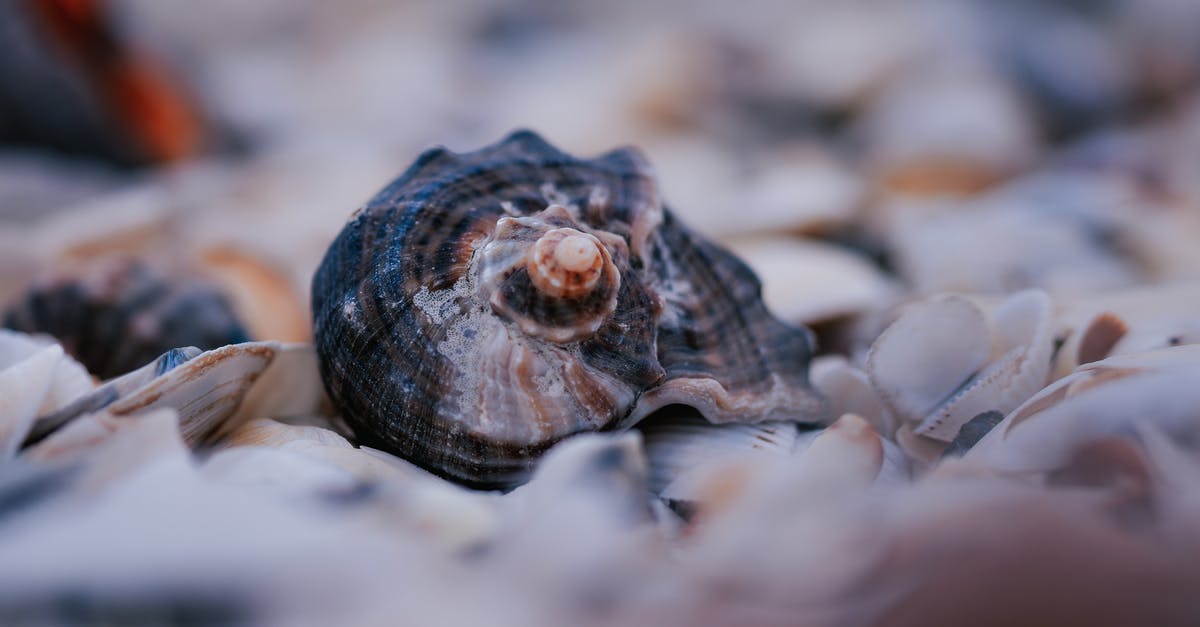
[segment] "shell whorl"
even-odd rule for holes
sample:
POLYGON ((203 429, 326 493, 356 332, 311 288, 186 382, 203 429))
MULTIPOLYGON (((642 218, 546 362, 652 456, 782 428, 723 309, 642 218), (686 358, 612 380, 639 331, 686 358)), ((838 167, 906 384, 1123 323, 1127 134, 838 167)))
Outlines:
POLYGON ((758 297, 758 282, 744 264, 680 226, 661 205, 648 165, 638 151, 623 148, 586 161, 562 153, 531 132, 521 131, 477 152, 459 154, 431 149, 355 214, 328 250, 313 282, 314 337, 327 390, 362 442, 399 454, 445 477, 479 487, 506 487, 522 481, 539 453, 568 434, 620 427, 666 403, 691 403, 715 421, 815 416, 819 404, 807 386, 808 335, 770 318, 758 297), (728 279, 744 285, 721 286, 728 279), (717 268, 688 268, 693 263, 717 268))
POLYGON ((575 299, 592 292, 607 269, 615 282, 619 286, 619 275, 610 270, 612 263, 599 241, 595 237, 567 227, 549 230, 535 242, 526 258, 526 269, 535 288, 550 297, 575 299))
POLYGON ((558 343, 582 340, 595 333, 616 308, 622 275, 613 260, 614 251, 620 259, 628 257, 624 240, 598 231, 599 237, 574 220, 568 209, 560 205, 552 205, 533 216, 517 217, 506 216, 499 219, 492 237, 480 250, 474 262, 478 267, 480 293, 497 314, 517 324, 524 333, 558 343))

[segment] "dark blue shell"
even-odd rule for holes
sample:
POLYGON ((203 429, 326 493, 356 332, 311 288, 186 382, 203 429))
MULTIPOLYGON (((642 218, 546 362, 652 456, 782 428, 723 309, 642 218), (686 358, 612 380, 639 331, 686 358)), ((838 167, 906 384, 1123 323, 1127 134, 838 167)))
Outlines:
POLYGON ((30 287, 3 315, 2 326, 13 330, 51 335, 94 376, 107 379, 135 370, 174 348, 192 346, 206 350, 248 341, 248 334, 225 295, 213 285, 192 279, 177 279, 158 272, 142 259, 117 258, 96 262, 86 270, 70 271, 30 287))
POLYGON ((560 152, 530 131, 521 131, 477 152, 456 154, 441 148, 428 151, 355 214, 332 244, 314 278, 312 296, 315 341, 326 390, 362 442, 398 454, 444 477, 478 487, 508 487, 523 481, 537 456, 552 444, 576 432, 624 427, 667 404, 689 404, 713 420, 818 419, 823 406, 806 382, 810 347, 808 332, 775 321, 762 305, 757 277, 734 256, 683 227, 660 203, 649 168, 638 151, 623 148, 585 161, 560 152), (595 298, 555 299, 531 292, 520 265, 491 267, 493 246, 511 245, 500 237, 525 237, 522 231, 568 226, 602 241, 620 278, 615 308, 585 337, 556 342, 529 335, 513 316, 538 325, 574 325, 594 314, 595 298))

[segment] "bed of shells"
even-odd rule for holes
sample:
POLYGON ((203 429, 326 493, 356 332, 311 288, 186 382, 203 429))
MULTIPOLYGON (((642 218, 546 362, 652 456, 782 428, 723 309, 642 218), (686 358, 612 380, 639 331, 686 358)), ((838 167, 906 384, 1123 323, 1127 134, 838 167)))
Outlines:
MULTIPOLYGON (((962 0, 752 2, 749 6, 521 1, 408 4, 296 2, 107 2, 132 59, 154 59, 193 118, 187 135, 160 136, 113 117, 109 143, 64 144, 46 131, 0 147, 0 624, 1020 625, 1200 625, 1200 141, 1200 5, 1184 0, 993 2, 962 0)), ((45 24, 15 3, 0 9, 0 47, 26 52, 45 24)), ((44 97, 83 84, 78 66, 38 66, 44 97)), ((0 96, 0 114, 36 106, 33 89, 0 96)), ((0 78, 13 82, 26 71, 0 61, 0 78)), ((55 111, 86 128, 86 115, 55 111)))

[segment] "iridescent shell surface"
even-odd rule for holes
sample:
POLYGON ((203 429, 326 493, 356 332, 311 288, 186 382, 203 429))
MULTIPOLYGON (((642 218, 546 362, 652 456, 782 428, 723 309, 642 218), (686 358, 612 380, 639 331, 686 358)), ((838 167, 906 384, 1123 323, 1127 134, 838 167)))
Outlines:
POLYGON ((759 281, 742 261, 681 225, 663 205, 646 161, 635 149, 619 149, 586 161, 562 153, 531 132, 520 131, 480 151, 458 154, 439 148, 428 151, 354 215, 327 252, 313 282, 314 336, 326 389, 362 442, 399 454, 443 476, 479 487, 508 487, 523 481, 537 456, 556 441, 575 433, 626 427, 667 404, 691 405, 713 423, 822 419, 825 407, 806 379, 811 348, 808 332, 773 319, 761 301, 759 281))

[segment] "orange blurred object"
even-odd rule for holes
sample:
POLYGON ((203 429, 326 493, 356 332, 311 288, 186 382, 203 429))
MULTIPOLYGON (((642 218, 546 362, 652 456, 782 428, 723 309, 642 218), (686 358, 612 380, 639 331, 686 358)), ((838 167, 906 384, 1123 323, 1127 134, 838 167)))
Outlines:
POLYGON ((202 117, 185 93, 154 60, 142 51, 131 50, 116 36, 103 0, 28 0, 33 11, 40 18, 68 61, 81 70, 110 118, 135 145, 135 151, 145 162, 158 163, 174 161, 201 150, 205 133, 202 117))

